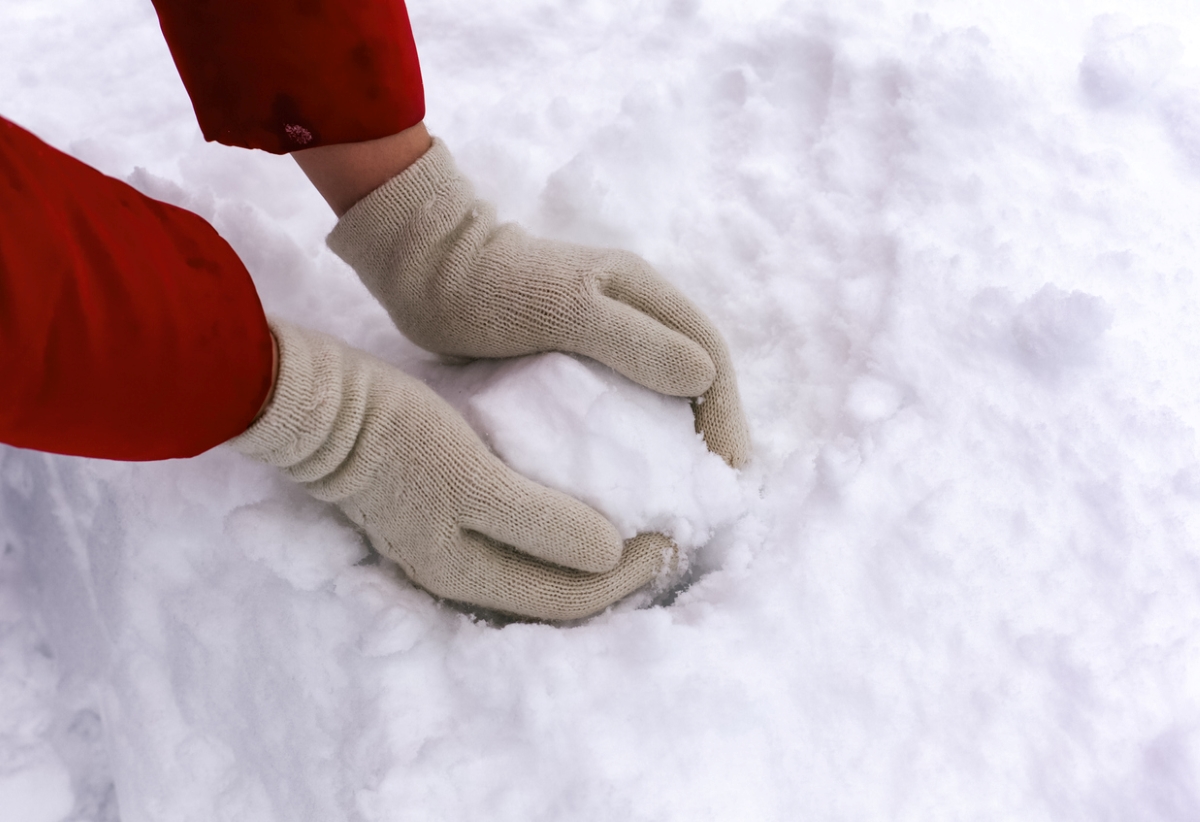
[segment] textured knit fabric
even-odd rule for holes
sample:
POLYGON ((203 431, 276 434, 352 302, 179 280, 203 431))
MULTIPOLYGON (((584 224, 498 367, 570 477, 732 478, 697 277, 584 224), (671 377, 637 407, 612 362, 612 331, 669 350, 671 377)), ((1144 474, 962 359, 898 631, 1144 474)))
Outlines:
POLYGON ((423 120, 424 98, 418 58, 403 0, 154 0, 161 26, 207 140, 281 153, 327 144, 365 141, 394 134, 423 120))
POLYGON ((664 394, 698 398, 694 405, 696 424, 710 448, 736 467, 749 455, 749 438, 728 350, 719 332, 694 305, 635 254, 536 239, 513 224, 496 225, 493 207, 475 198, 471 184, 459 173, 445 144, 438 140, 420 160, 356 204, 341 219, 328 239, 329 247, 353 267, 405 336, 428 350, 461 357, 508 357, 549 350, 572 352, 601 361, 635 381, 664 394))
POLYGON ((439 596, 523 616, 553 621, 591 615, 652 580, 674 554, 670 541, 659 535, 640 535, 624 547, 614 527, 597 512, 574 499, 525 479, 499 461, 452 408, 422 383, 330 337, 274 321, 281 359, 274 397, 261 419, 229 444, 244 454, 278 467, 317 498, 337 504, 365 532, 378 551, 397 562, 413 581, 439 596))
POLYGON ((149 198, 54 149, 5 119, 0 120, 0 441, 17 446, 67 454, 125 460, 144 460, 194 456, 246 430, 270 388, 272 348, 266 320, 249 274, 227 243, 199 216, 149 198))

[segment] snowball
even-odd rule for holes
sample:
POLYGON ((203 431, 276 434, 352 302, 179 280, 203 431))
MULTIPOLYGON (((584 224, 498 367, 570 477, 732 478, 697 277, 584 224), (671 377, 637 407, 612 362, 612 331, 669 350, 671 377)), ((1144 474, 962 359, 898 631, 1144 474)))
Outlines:
POLYGON ((667 534, 684 550, 705 544, 717 528, 736 520, 746 506, 734 471, 718 456, 708 451, 701 436, 696 433, 688 400, 663 396, 630 381, 603 366, 555 352, 511 361, 499 367, 467 403, 467 417, 498 455, 516 471, 586 502, 607 516, 625 539, 648 530, 667 534))

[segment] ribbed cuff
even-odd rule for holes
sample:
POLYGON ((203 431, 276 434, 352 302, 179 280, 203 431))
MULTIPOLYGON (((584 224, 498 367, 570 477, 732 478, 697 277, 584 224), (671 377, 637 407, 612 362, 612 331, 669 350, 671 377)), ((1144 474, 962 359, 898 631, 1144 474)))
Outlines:
POLYGON ((340 344, 327 336, 271 318, 269 326, 277 341, 279 350, 278 374, 272 400, 262 414, 246 431, 226 442, 230 447, 259 461, 282 468, 293 466, 315 452, 326 439, 337 416, 342 383, 338 376, 340 369, 340 344))
POLYGON ((443 141, 434 136, 431 148, 410 166, 363 198, 344 214, 327 238, 328 247, 362 276, 387 268, 397 244, 403 243, 406 248, 421 248, 423 238, 410 236, 410 226, 418 216, 430 217, 444 210, 449 229, 461 217, 459 210, 438 205, 463 202, 463 198, 474 199, 472 185, 458 170, 451 154, 443 141))

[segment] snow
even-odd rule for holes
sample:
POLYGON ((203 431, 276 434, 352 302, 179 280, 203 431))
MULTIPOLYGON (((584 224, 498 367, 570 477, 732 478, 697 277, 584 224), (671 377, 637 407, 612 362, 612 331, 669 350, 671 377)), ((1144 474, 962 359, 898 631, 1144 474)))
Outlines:
MULTIPOLYGON (((754 459, 737 479, 745 511, 696 551, 690 573, 668 597, 643 596, 574 627, 494 622, 435 601, 374 556, 348 522, 262 468, 220 449, 193 460, 132 466, 0 449, 0 820, 548 819, 1185 820, 1200 818, 1200 500, 1196 213, 1200 213, 1200 6, 1168 0, 1118 4, 925 0, 861 2, 517 0, 501 4, 411 1, 430 102, 428 122, 503 216, 554 238, 624 246, 644 255, 709 313, 731 343, 754 439, 754 459)), ((204 144, 145 0, 8 0, 0 10, 2 113, 107 172, 209 217, 245 259, 271 312, 339 335, 421 377, 465 407, 463 371, 410 347, 321 241, 333 218, 289 160, 204 144)))
MULTIPOLYGON (((718 456, 709 452, 696 431, 689 401, 655 394, 599 364, 554 352, 500 364, 474 363, 463 370, 492 370, 466 401, 465 416, 499 456, 519 472, 546 485, 568 493, 596 508, 615 524, 623 539, 649 530, 669 535, 680 549, 685 566, 691 550, 708 543, 717 530, 736 521, 746 510, 736 472, 718 456)), ((465 378, 474 383, 481 375, 469 374, 465 378)))
POLYGON ((73 803, 69 775, 60 763, 54 762, 42 767, 34 766, 25 767, 0 783, 0 804, 12 818, 33 822, 59 822, 71 812, 73 803))

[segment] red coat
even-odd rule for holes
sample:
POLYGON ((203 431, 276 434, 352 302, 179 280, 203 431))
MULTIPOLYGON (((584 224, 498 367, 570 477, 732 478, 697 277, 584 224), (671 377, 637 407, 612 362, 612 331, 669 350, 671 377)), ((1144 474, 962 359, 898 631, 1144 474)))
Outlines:
MULTIPOLYGON (((265 316, 248 273, 232 250, 200 216, 149 198, 54 149, 0 117, 0 443, 61 453, 132 461, 193 456, 245 431, 269 390, 272 351, 265 316)), ((206 138, 226 144, 283 153, 304 147, 381 138, 420 122, 424 114, 423 92, 415 48, 403 0, 155 0, 160 22, 206 138)))

